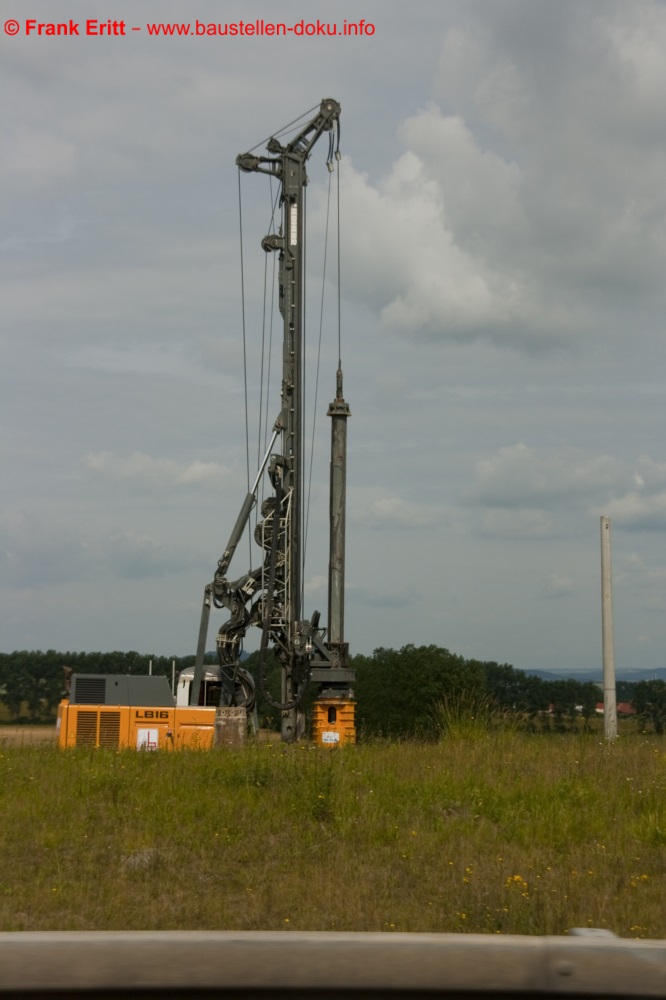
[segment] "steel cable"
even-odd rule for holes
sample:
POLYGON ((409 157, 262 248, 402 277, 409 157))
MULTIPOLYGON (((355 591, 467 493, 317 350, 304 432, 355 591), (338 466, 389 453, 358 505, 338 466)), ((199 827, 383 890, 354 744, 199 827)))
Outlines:
MULTIPOLYGON (((241 288, 242 327, 243 349, 244 389, 245 419, 246 455, 247 484, 248 493, 250 488, 250 464, 248 396, 247 371, 246 328, 244 270, 243 237, 241 184, 241 172, 239 167, 238 172, 238 194, 239 216, 240 244, 241 288)), ((248 520, 249 566, 252 561, 252 540, 250 524, 248 520)))
POLYGON ((318 388, 321 352, 323 323, 325 290, 329 226, 331 190, 331 174, 329 178, 324 248, 320 313, 318 348, 313 409, 313 418, 309 473, 303 548, 303 561, 305 566, 308 532, 314 453, 314 448, 317 414, 318 388))

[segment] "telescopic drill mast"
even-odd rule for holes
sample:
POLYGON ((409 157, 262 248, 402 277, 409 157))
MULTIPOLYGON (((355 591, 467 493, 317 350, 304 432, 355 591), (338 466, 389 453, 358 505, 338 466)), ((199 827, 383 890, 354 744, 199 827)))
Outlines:
POLYGON ((253 707, 253 680, 239 665, 240 644, 249 624, 262 628, 260 682, 266 699, 281 711, 281 738, 288 742, 303 736, 304 716, 301 705, 308 681, 318 685, 318 700, 315 704, 315 727, 324 742, 339 742, 334 729, 339 708, 352 722, 345 739, 353 739, 352 671, 348 664, 348 646, 344 639, 344 568, 346 480, 346 425, 350 412, 342 392, 342 370, 338 367, 335 399, 327 411, 332 420, 328 631, 319 627, 319 611, 308 620, 302 619, 303 418, 304 189, 307 183, 306 163, 315 144, 324 132, 329 132, 328 169, 333 172, 335 159, 339 160, 339 102, 325 98, 314 117, 284 146, 274 137, 267 142, 268 157, 241 153, 235 160, 241 171, 263 173, 277 179, 281 186, 281 224, 278 233, 263 237, 262 249, 279 254, 279 304, 283 325, 281 408, 273 428, 273 436, 253 484, 244 501, 224 553, 219 560, 213 582, 205 587, 196 660, 190 699, 192 706, 199 702, 211 605, 231 610, 231 619, 220 628, 216 642, 226 704, 253 707), (262 520, 255 529, 255 539, 265 552, 260 566, 234 581, 227 579, 228 568, 256 501, 259 484, 266 468, 274 491, 261 505, 262 520), (270 643, 282 667, 282 699, 276 703, 265 689, 266 653, 270 643))

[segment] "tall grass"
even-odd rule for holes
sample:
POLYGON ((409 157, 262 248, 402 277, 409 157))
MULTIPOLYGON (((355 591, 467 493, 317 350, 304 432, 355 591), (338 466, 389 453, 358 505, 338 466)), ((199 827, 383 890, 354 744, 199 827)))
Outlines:
POLYGON ((489 695, 481 694, 469 689, 463 689, 447 696, 435 705, 432 712, 432 719, 434 731, 444 737, 459 739, 476 739, 484 737, 491 731, 509 733, 516 733, 520 725, 520 717, 514 713, 504 709, 489 695))
POLYGON ((508 730, 475 732, 473 740, 449 727, 449 735, 436 744, 374 744, 328 751, 305 746, 259 745, 236 751, 166 754, 0 747, 0 929, 267 929, 453 931, 559 934, 574 926, 607 927, 626 937, 666 937, 666 744, 660 738, 635 735, 608 747, 596 737, 517 734, 508 730))

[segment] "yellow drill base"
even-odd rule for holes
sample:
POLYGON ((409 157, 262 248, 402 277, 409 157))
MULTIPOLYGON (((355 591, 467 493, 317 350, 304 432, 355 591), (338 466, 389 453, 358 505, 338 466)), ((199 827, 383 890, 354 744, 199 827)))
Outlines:
POLYGON ((355 744, 356 740, 355 717, 355 701, 343 698, 318 699, 313 705, 313 739, 316 745, 331 747, 339 746, 345 744, 355 744))

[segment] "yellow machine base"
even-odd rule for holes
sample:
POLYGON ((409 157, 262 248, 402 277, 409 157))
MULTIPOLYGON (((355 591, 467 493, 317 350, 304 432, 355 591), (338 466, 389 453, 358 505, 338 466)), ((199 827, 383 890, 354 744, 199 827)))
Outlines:
POLYGON ((59 747, 102 747, 114 749, 128 748, 144 750, 209 749, 214 746, 216 708, 212 707, 137 708, 132 706, 86 705, 71 705, 65 700, 59 704, 56 727, 59 747))
POLYGON ((340 698, 329 698, 315 701, 313 705, 313 740, 318 745, 332 747, 344 744, 354 744, 356 740, 355 717, 355 700, 340 698))

